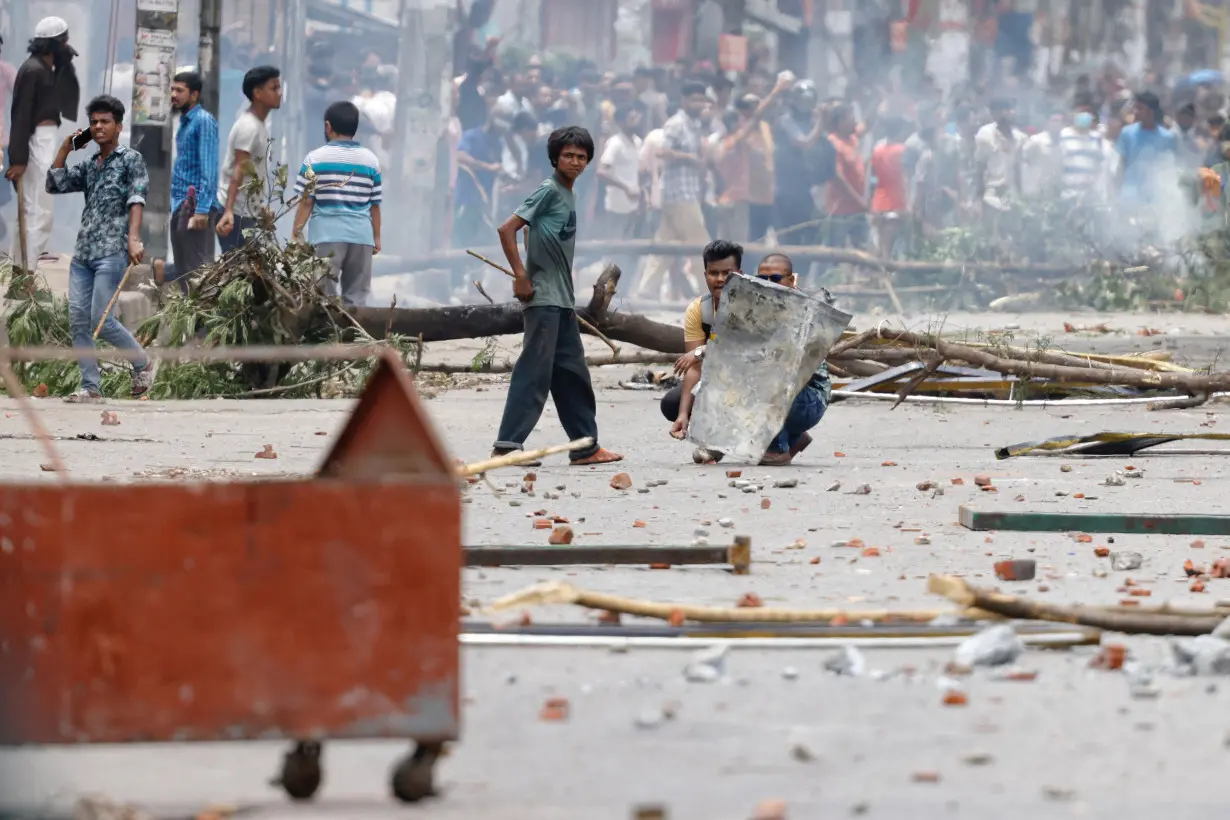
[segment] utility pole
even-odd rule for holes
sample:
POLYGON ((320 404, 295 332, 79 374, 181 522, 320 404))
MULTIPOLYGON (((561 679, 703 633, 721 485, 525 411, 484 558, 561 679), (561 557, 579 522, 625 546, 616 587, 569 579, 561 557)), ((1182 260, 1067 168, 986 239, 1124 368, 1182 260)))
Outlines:
POLYGON ((452 60, 452 36, 451 13, 455 6, 453 0, 401 0, 399 23, 398 85, 396 114, 400 161, 398 199, 411 204, 400 221, 401 229, 397 232, 407 240, 399 252, 415 255, 433 250, 433 236, 441 236, 449 206, 447 186, 438 184, 438 164, 445 155, 440 149, 447 125, 451 100, 449 77, 452 60))
POLYGON ((199 43, 198 68, 203 80, 203 87, 200 104, 215 117, 219 116, 220 98, 220 44, 222 16, 222 0, 200 0, 199 43))
POLYGON ((130 145, 145 157, 150 179, 150 190, 146 202, 143 221, 147 259, 166 258, 168 252, 172 150, 171 84, 175 73, 179 0, 137 0, 133 90, 130 145))

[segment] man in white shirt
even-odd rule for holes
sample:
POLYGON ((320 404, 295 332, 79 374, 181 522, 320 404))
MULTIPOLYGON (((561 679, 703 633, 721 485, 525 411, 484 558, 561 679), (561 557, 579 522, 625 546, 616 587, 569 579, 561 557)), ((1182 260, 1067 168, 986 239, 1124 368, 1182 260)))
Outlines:
POLYGON ((977 199, 981 202, 984 219, 994 228, 998 228, 1003 216, 1014 208, 1019 201, 1021 189, 1021 153, 1028 136, 1014 125, 1015 105, 1011 100, 1001 98, 992 101, 989 107, 994 121, 979 128, 975 136, 976 187, 977 199))
POLYGON ((1033 197, 1043 197, 1052 196, 1060 190, 1062 171, 1061 133, 1065 126, 1065 116, 1057 112, 1050 116, 1045 130, 1029 138, 1023 150, 1022 184, 1025 195, 1033 197))
MULTIPOLYGON (((608 237, 612 239, 634 239, 639 222, 644 198, 640 182, 642 140, 636 134, 642 120, 641 105, 634 104, 618 107, 614 112, 613 121, 617 130, 607 141, 601 155, 597 177, 606 184, 604 204, 608 225, 608 237)), ((634 257, 626 254, 616 262, 624 273, 631 276, 635 263, 634 257)))
POLYGON ((224 210, 216 228, 223 253, 227 253, 245 244, 244 231, 259 225, 259 218, 268 205, 268 166, 269 138, 266 122, 270 113, 282 105, 282 88, 279 69, 269 66, 259 66, 247 71, 243 83, 243 91, 250 103, 249 109, 240 116, 230 132, 219 181, 219 199, 224 205, 224 210))

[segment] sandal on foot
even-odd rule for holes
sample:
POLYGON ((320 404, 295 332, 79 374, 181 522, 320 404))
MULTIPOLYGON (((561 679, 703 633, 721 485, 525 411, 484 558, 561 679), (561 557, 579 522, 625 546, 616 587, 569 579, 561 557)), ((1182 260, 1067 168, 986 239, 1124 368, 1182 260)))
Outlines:
POLYGON ((101 393, 92 391, 82 388, 64 397, 63 401, 66 403, 81 404, 100 404, 106 402, 101 393))
MULTIPOLYGON (((491 456, 491 458, 497 458, 516 452, 521 452, 516 450, 509 450, 493 449, 491 456)), ((535 461, 523 462, 517 465, 521 467, 542 467, 542 460, 533 460, 535 461)))
POLYGON ((139 398, 147 394, 152 386, 154 374, 153 363, 140 370, 133 369, 132 378, 131 396, 135 399, 139 398))
POLYGON ((699 464, 712 464, 720 462, 725 455, 719 451, 713 450, 697 446, 693 451, 692 458, 694 463, 699 464))
POLYGON ((623 456, 605 449, 601 448, 594 453, 586 458, 573 460, 569 463, 574 466, 582 466, 615 463, 623 460, 623 456))

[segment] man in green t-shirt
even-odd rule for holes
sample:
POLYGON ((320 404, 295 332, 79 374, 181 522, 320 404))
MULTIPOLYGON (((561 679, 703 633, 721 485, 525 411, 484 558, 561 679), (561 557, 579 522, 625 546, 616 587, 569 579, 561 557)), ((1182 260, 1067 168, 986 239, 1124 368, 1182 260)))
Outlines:
POLYGON ((572 465, 606 464, 622 460, 622 456, 603 449, 597 444, 596 404, 576 316, 572 269, 577 223, 574 185, 596 152, 593 139, 585 129, 573 126, 554 131, 547 141, 548 156, 555 171, 498 230, 500 241, 514 276, 513 293, 523 304, 524 346, 512 373, 508 396, 493 456, 520 450, 542 414, 549 393, 553 398, 561 424, 571 440, 589 437, 595 442, 590 448, 571 453, 572 465), (528 226, 528 259, 523 263, 516 238, 528 226))

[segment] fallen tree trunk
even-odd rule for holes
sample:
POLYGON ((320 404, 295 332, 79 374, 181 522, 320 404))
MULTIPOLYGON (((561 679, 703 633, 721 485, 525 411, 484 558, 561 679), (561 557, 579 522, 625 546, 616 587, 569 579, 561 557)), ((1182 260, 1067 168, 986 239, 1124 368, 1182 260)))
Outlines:
MULTIPOLYGON (((523 331, 522 308, 518 303, 457 306, 420 309, 380 308, 365 307, 350 312, 367 333, 378 339, 385 337, 386 331, 412 338, 422 337, 424 343, 452 340, 519 334, 523 331)), ((682 354, 684 350, 682 327, 657 322, 637 315, 610 312, 609 304, 615 293, 621 275, 618 266, 610 265, 595 284, 593 297, 587 306, 578 309, 578 313, 613 340, 664 353, 682 354)))
MULTIPOLYGON (((974 262, 935 262, 884 260, 862 251, 822 246, 773 246, 747 243, 744 247, 745 257, 756 259, 775 252, 786 252, 799 270, 804 263, 846 264, 889 272, 934 273, 944 272, 961 273, 973 270, 991 273, 1026 273, 1041 277, 1069 276, 1083 269, 1069 265, 1008 265, 974 262)), ((653 240, 597 240, 577 243, 575 256, 629 256, 660 255, 700 259, 704 245, 681 242, 665 242, 653 240)), ((448 249, 402 260, 403 267, 411 271, 460 265, 471 261, 465 250, 448 249)), ((483 255, 497 258, 501 252, 498 247, 472 249, 483 255)))
MULTIPOLYGON (((649 352, 624 354, 617 357, 608 356, 592 356, 585 358, 588 367, 600 367, 612 365, 672 365, 678 357, 674 354, 649 352)), ((421 372, 452 374, 499 374, 510 373, 515 365, 515 360, 504 362, 490 362, 477 368, 472 365, 424 364, 415 369, 421 372)))

